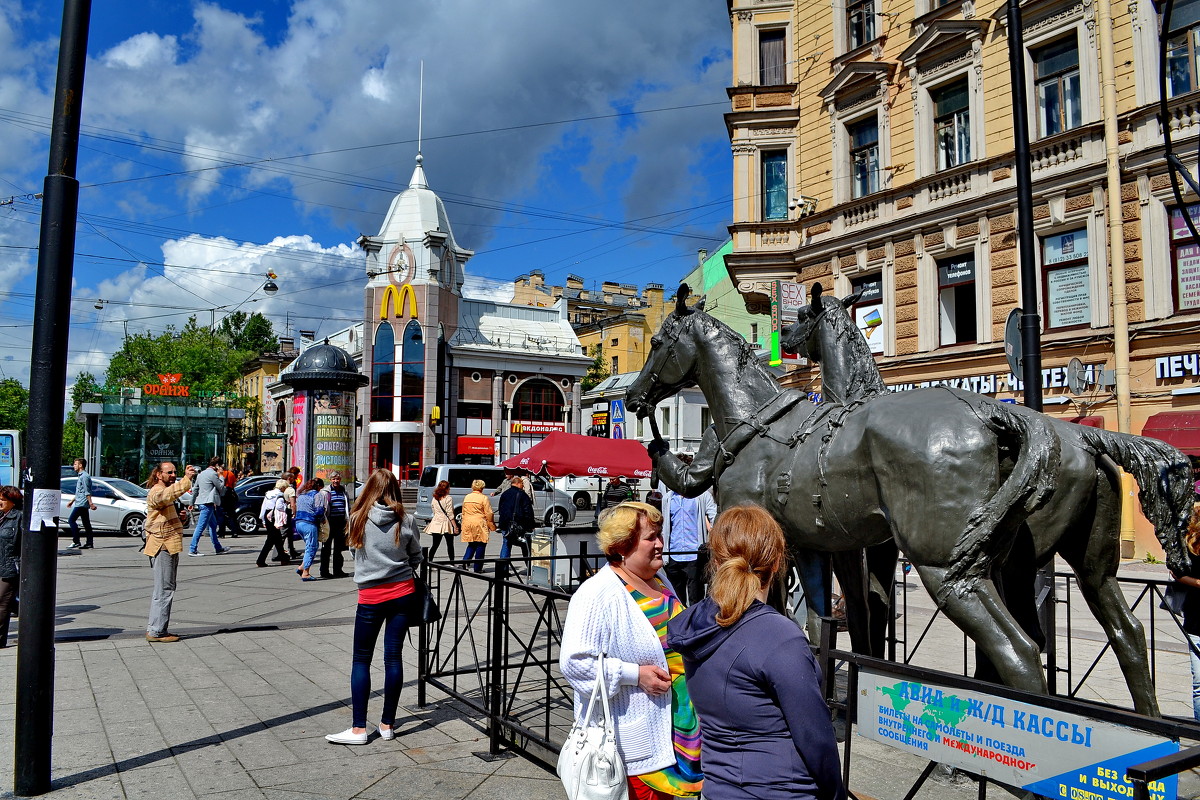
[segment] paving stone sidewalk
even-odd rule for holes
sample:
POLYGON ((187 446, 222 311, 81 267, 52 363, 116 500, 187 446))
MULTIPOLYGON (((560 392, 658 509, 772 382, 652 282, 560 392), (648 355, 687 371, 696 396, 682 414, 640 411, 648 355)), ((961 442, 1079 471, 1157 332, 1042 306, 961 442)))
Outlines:
MULTIPOLYGON (((419 798, 426 800, 506 798, 561 800, 563 790, 552 772, 521 756, 492 762, 477 756, 489 747, 482 720, 473 711, 431 689, 426 708, 416 706, 416 654, 413 646, 405 647, 405 683, 396 741, 385 742, 375 736, 365 747, 331 746, 323 736, 349 727, 349 672, 354 596, 352 580, 300 583, 290 568, 253 566, 261 536, 228 541, 233 553, 183 561, 172 629, 186 637, 177 644, 149 644, 142 638, 151 572, 127 539, 98 538, 96 551, 65 551, 60 561, 52 798, 269 798, 279 800, 419 798)), ((855 736, 851 788, 861 796, 903 799, 925 762, 855 736)), ((16 648, 0 652, 0 752, 13 753, 16 648)), ((975 782, 938 774, 917 797, 942 800, 976 797, 975 782)), ((0 797, 13 788, 12 757, 0 761, 0 797)), ((377 654, 372 686, 382 688, 381 656, 377 654)), ((377 722, 381 701, 377 692, 367 718, 377 722)), ((1180 796, 1195 796, 1194 780, 1180 796)), ((1001 798, 1005 791, 992 787, 988 793, 1001 798)))

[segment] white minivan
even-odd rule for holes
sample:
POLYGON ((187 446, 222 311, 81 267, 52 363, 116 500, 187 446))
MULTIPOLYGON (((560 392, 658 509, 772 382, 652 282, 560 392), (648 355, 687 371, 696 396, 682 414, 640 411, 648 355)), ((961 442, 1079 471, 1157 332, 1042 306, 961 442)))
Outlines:
MULTIPOLYGON (((448 480, 456 514, 460 512, 462 500, 469 494, 474 480, 483 480, 485 485, 484 493, 489 495, 504 481, 504 470, 497 466, 450 464, 436 464, 424 467, 419 483, 417 502, 413 513, 419 527, 423 529, 432 517, 432 493, 441 480, 448 480)), ((543 478, 536 476, 527 476, 533 483, 535 516, 547 526, 559 527, 573 520, 577 512, 570 496, 548 485, 543 478)), ((492 499, 493 510, 498 508, 498 497, 492 499)))

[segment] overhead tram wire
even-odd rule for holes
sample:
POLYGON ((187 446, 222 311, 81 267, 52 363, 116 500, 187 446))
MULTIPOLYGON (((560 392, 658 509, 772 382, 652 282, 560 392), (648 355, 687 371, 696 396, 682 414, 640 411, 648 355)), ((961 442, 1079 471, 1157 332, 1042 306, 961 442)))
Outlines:
MULTIPOLYGON (((268 169, 264 165, 309 157, 408 144, 415 140, 402 140, 277 157, 259 158, 207 148, 199 148, 227 155, 240 156, 246 160, 238 161, 197 153, 195 147, 185 147, 180 143, 172 143, 175 147, 153 146, 142 140, 131 141, 89 133, 85 135, 147 149, 153 149, 179 156, 185 155, 224 162, 211 166, 83 185, 80 189, 93 188, 161 177, 178 177, 218 169, 245 167, 268 169)), ((621 225, 621 222, 567 214, 537 207, 517 205, 451 193, 439 193, 444 201, 468 207, 577 222, 583 224, 621 225)), ((520 125, 426 137, 430 139, 448 139, 527 129, 714 106, 726 104, 722 102, 675 106, 520 125)), ((279 174, 325 181, 345 186, 391 193, 402 191, 404 187, 393 181, 372 181, 361 175, 356 181, 346 180, 344 172, 308 167, 298 169, 291 165, 267 170, 279 174)), ((660 231, 672 235, 688 236, 685 232, 660 231)), ((257 191, 246 187, 230 187, 250 192, 257 191)), ((110 154, 114 158, 131 160, 126 157, 110 154)))

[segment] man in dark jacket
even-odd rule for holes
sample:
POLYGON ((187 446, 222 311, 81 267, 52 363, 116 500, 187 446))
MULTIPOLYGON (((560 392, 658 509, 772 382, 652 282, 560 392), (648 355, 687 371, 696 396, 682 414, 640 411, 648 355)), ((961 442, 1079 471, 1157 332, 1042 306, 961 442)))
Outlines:
POLYGON ((499 502, 499 522, 498 527, 503 536, 500 559, 509 558, 514 543, 522 549, 527 571, 530 566, 530 551, 529 536, 535 525, 535 521, 533 504, 524 490, 524 479, 514 475, 511 479, 511 486, 501 496, 499 502))
POLYGON ((329 536, 322 546, 320 564, 320 576, 325 579, 346 577, 343 553, 346 549, 345 536, 349 503, 346 490, 339 472, 334 471, 328 474, 329 482, 327 489, 329 496, 329 503, 327 511, 327 517, 329 525, 329 536), (330 571, 331 558, 333 570, 330 571))

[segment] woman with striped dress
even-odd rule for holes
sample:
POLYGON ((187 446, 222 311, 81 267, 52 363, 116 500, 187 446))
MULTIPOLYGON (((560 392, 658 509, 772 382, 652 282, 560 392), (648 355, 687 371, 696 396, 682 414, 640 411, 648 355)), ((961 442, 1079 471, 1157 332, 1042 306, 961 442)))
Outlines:
POLYGON ((666 645, 667 621, 684 610, 663 571, 662 513, 646 503, 624 502, 607 511, 600 519, 599 541, 609 563, 579 588, 572 598, 564 627, 560 660, 561 671, 575 690, 575 714, 581 714, 592 690, 601 654, 614 716, 617 744, 629 778, 629 796, 634 800, 668 800, 675 797, 699 797, 703 782, 700 761, 699 723, 688 693, 682 658, 666 645))

